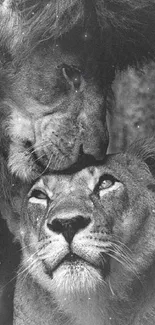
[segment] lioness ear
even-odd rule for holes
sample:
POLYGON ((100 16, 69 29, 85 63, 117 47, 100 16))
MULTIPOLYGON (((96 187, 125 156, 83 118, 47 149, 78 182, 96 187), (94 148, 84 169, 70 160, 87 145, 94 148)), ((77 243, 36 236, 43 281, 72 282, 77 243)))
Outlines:
POLYGON ((132 144, 131 145, 127 151, 127 153, 137 157, 138 158, 142 161, 146 163, 150 170, 150 171, 155 178, 155 137, 151 137, 147 139, 146 138, 137 140, 132 144))

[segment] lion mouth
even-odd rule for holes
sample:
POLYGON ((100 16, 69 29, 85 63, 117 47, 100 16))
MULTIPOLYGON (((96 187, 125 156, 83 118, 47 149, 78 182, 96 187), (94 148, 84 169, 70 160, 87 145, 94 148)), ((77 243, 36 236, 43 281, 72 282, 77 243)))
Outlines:
POLYGON ((68 158, 65 162, 63 158, 63 165, 62 167, 59 163, 59 159, 61 161, 63 156, 66 160, 66 155, 61 153, 61 157, 57 156, 53 156, 53 159, 49 159, 46 153, 42 154, 40 158, 39 157, 36 151, 32 145, 28 140, 27 143, 27 147, 29 147, 29 151, 31 155, 31 157, 33 161, 38 168, 40 170, 45 171, 47 172, 52 171, 52 173, 57 173, 59 168, 59 173, 71 174, 80 171, 80 170, 89 166, 101 163, 101 162, 96 160, 92 155, 88 154, 84 154, 81 148, 82 147, 80 147, 78 155, 75 162, 74 161, 75 159, 70 158, 68 158), (54 163, 55 159, 56 157, 56 163, 54 163))

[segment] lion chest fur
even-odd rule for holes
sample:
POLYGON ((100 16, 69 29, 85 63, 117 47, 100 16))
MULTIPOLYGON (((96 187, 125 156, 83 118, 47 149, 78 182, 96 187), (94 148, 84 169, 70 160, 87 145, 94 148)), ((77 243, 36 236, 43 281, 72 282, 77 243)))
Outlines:
POLYGON ((154 193, 155 185, 151 160, 151 168, 148 162, 147 153, 149 145, 137 149, 131 150, 125 154, 108 155, 103 166, 88 167, 73 175, 45 175, 34 184, 23 200, 19 223, 16 227, 15 236, 20 242, 22 249, 22 257, 17 279, 14 302, 14 325, 45 325, 131 325, 153 325, 155 321, 155 282, 154 278, 155 264, 155 200, 154 193))

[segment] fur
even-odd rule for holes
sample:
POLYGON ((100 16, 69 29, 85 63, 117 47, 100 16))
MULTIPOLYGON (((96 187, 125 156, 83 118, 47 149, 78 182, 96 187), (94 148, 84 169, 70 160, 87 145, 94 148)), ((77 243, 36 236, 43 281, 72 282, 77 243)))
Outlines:
POLYGON ((50 38, 54 40, 69 32, 76 26, 82 26, 83 29, 89 30, 93 24, 93 29, 98 29, 102 49, 110 55, 109 59, 110 63, 122 68, 129 64, 135 63, 145 57, 154 56, 155 8, 155 0, 119 0, 115 1, 95 0, 81 0, 63 1, 65 0, 49 1, 47 0, 43 2, 35 0, 7 1, 1 0, 1 43, 6 48, 10 48, 12 54, 19 54, 20 51, 28 52, 40 42, 50 38))
POLYGON ((151 139, 146 142, 138 142, 126 152, 107 156, 103 165, 92 166, 72 175, 45 175, 30 188, 22 186, 21 191, 14 195, 14 204, 12 208, 16 213, 16 217, 13 219, 7 215, 6 218, 13 231, 15 237, 22 247, 22 258, 17 278, 14 301, 14 325, 26 324, 79 325, 149 325, 154 323, 155 319, 154 288, 155 290, 154 271, 155 266, 154 251, 155 245, 154 241, 155 185, 155 175, 151 167, 155 159, 153 145, 155 140, 151 139), (152 158, 151 165, 147 157, 152 158))
POLYGON ((115 1, 93 0, 59 0, 55 1, 27 0, 0 0, 0 116, 1 122, 0 139, 1 151, 7 159, 9 171, 25 180, 35 179, 46 170, 64 170, 76 164, 81 154, 91 155, 98 159, 103 159, 107 148, 108 140, 106 121, 107 98, 117 69, 122 70, 129 65, 138 65, 147 60, 154 58, 155 6, 155 0, 119 0, 115 1), (40 122, 48 113, 49 119, 48 123, 40 122), (62 122, 55 118, 57 110, 62 122))
MULTIPOLYGON (((14 175, 25 182, 34 180, 45 172, 69 168, 77 162, 83 150, 87 157, 87 164, 91 154, 97 159, 103 159, 108 143, 108 137, 106 123, 107 96, 117 69, 123 70, 129 65, 138 65, 149 59, 154 59, 155 9, 155 0, 120 0, 116 1, 90 0, 64 0, 53 1, 31 0, 0 0, 0 132, 1 170, 1 212, 3 216, 11 216, 12 212, 10 208, 12 201, 10 192, 14 190, 14 175), (31 157, 31 151, 35 152, 34 141, 36 135, 34 131, 36 125, 33 121, 43 120, 45 105, 47 113, 52 115, 57 108, 64 113, 69 106, 67 119, 60 114, 60 124, 57 118, 52 120, 47 139, 45 131, 42 139, 40 135, 42 128, 41 122, 37 129, 39 136, 37 140, 37 146, 43 145, 35 157, 31 157), (82 74, 81 90, 74 89, 72 81, 67 77, 63 67, 61 75, 58 67, 65 63, 77 67, 76 74, 82 74), (43 151, 49 139, 50 139, 48 152, 43 151), (48 53, 47 63, 43 65, 43 59, 48 53), (40 80, 44 80, 44 88, 40 84, 40 80), (79 118, 79 107, 82 111, 79 118), (64 102, 67 93, 68 100, 64 102), (8 183, 4 186, 6 179, 8 183), (62 148, 65 149, 62 155, 62 148)), ((14 233, 14 229, 10 223, 9 227, 14 233)), ((12 217, 14 221, 15 213, 12 217)))

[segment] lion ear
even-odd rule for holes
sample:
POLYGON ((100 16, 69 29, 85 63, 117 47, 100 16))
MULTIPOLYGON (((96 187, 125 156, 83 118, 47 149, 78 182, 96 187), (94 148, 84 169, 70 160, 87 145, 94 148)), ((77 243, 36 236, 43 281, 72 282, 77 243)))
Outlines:
POLYGON ((132 144, 131 145, 127 151, 128 154, 135 156, 141 160, 142 161, 146 163, 150 170, 150 171, 155 178, 155 137, 151 137, 149 138, 141 139, 137 140, 132 144))

